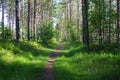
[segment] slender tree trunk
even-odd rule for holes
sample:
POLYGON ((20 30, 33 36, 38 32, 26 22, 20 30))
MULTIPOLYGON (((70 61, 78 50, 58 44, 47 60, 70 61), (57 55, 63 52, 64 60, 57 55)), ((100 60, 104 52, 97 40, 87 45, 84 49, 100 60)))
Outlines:
POLYGON ((22 25, 24 25, 24 18, 25 20, 24 15, 24 0, 22 0, 22 25))
POLYGON ((40 8, 41 12, 40 10, 41 21, 40 19, 41 23, 41 26, 43 26, 43 8, 42 4, 43 6, 42 2, 40 2, 40 6, 41 10, 40 8))
POLYGON ((82 12, 83 24, 83 37, 82 35, 83 39, 82 37, 83 43, 85 43, 85 13, 84 15, 85 11, 85 4, 84 0, 82 0, 82 12))
POLYGON ((28 0, 28 24, 27 22, 28 30, 27 34, 28 33, 27 37, 29 42, 30 38, 30 0, 28 0))
POLYGON ((8 5, 9 12, 9 16, 8 14, 9 18, 9 29, 11 32, 11 19, 12 21, 11 17, 12 19, 11 14, 11 2, 9 2, 9 7, 8 5))
POLYGON ((67 26, 66 28, 67 24, 67 10, 65 10, 65 40, 67 40, 67 26))
POLYGON ((79 15, 80 17, 79 13, 80 15, 79 6, 79 0, 77 0, 77 32, 78 40, 80 40, 80 30, 79 26, 80 28, 79 21, 79 15))
POLYGON ((67 39, 69 39, 69 28, 68 30, 69 24, 69 17, 68 13, 69 15, 68 11, 69 12, 68 8, 68 4, 66 0, 66 12, 67 16, 66 14, 67 22, 66 20, 67 24, 66 26, 67 28, 67 39))
POLYGON ((49 22, 50 20, 50 3, 49 5, 50 1, 48 0, 47 1, 47 9, 48 15, 47 13, 48 17, 49 22))
POLYGON ((87 47, 88 51, 89 49, 89 35, 88 22, 88 0, 82 0, 82 9, 83 23, 83 43, 85 43, 87 47))
POLYGON ((111 0, 109 2, 109 29, 108 27, 109 31, 108 42, 109 43, 111 43, 111 0))
POLYGON ((33 32, 34 36, 33 36, 35 41, 36 37, 36 0, 34 0, 34 17, 33 28, 33 32))
POLYGON ((70 4, 69 9, 70 7, 70 22, 71 24, 72 14, 72 5, 71 0, 69 0, 70 4))
POLYGON ((119 3, 120 1, 118 0, 117 1, 117 23, 116 30, 117 28, 116 38, 116 42, 119 43, 120 37, 119 31, 120 33, 119 29, 120 31, 119 27, 120 29, 119 20, 120 22, 119 17, 119 12, 120 12, 119 8, 120 10, 119 6, 120 4, 119 3))
POLYGON ((3 31, 4 33, 4 12, 5 0, 2 0, 2 34, 4 37, 3 31))
POLYGON ((71 26, 72 20, 72 4, 71 0, 69 0, 69 24, 68 22, 69 26, 68 25, 69 29, 69 33, 70 41, 72 42, 73 41, 72 38, 72 32, 73 34, 72 29, 72 24, 71 26))
POLYGON ((105 39, 105 32, 104 34, 105 26, 105 17, 104 16, 105 12, 105 8, 104 10, 105 6, 105 2, 106 1, 102 0, 103 5, 102 6, 102 12, 103 10, 102 19, 103 19, 102 22, 102 34, 103 32, 102 36, 102 40, 104 43, 105 39))
POLYGON ((19 42, 20 38, 20 33, 19 20, 19 0, 15 0, 15 6, 16 10, 15 8, 16 12, 16 41, 19 42))
MULTIPOLYGON (((99 16, 99 24, 98 22, 99 26, 99 44, 103 43, 102 42, 102 31, 101 24, 102 26, 101 21, 101 17, 103 16, 99 16)), ((101 6, 102 8, 101 4, 101 0, 99 0, 98 5, 99 3, 99 7, 98 10, 99 8, 98 12, 101 13, 101 6)))

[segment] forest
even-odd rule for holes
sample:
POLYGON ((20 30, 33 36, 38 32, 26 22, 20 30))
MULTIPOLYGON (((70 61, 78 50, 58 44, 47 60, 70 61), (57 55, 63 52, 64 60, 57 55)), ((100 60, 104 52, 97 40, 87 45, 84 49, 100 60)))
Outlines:
POLYGON ((0 80, 120 80, 120 0, 0 0, 0 80))

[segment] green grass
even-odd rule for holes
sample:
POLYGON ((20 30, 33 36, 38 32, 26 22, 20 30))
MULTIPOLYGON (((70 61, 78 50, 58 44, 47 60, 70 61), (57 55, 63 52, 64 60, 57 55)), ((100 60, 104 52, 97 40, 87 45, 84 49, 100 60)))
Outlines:
POLYGON ((63 51, 60 56, 60 57, 57 58, 54 67, 55 65, 56 77, 57 79, 55 80, 120 80, 120 55, 118 52, 117 54, 110 52, 113 50, 103 51, 102 50, 98 52, 97 50, 95 51, 92 50, 92 46, 91 48, 91 52, 89 53, 86 52, 83 48, 83 46, 79 46, 77 47, 72 47, 69 49, 63 50, 63 51))
MULTIPOLYGON (((55 67, 55 71, 57 80, 120 80, 120 59, 119 48, 120 46, 113 45, 103 46, 91 45, 90 50, 91 50, 88 54, 85 50, 84 46, 82 45, 78 46, 74 46, 68 45, 62 52, 58 58, 57 57, 56 61, 54 65, 55 67), (100 46, 100 50, 99 48, 100 46)), ((11 42, 5 42, 7 43, 0 42, 0 80, 36 80, 41 77, 42 73, 47 61, 50 52, 53 51, 56 46, 57 45, 46 45, 36 42, 19 42, 19 43, 12 41, 14 42, 9 41, 11 42)))
POLYGON ((37 80, 35 79, 40 78, 43 72, 43 70, 46 64, 47 60, 49 56, 49 53, 54 49, 47 48, 40 44, 41 43, 35 42, 22 42, 16 43, 18 42, 13 42, 9 41, 11 42, 5 42, 7 43, 0 42, 0 80, 37 80))

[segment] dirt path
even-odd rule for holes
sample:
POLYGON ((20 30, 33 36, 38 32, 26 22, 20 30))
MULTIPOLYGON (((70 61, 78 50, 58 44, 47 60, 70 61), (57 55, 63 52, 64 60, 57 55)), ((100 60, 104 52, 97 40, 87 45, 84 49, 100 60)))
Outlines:
POLYGON ((54 51, 52 52, 49 59, 48 60, 47 64, 43 73, 42 80, 55 80, 55 79, 54 66, 53 68, 54 64, 56 58, 59 54, 63 48, 64 47, 63 44, 60 44, 58 48, 54 51))

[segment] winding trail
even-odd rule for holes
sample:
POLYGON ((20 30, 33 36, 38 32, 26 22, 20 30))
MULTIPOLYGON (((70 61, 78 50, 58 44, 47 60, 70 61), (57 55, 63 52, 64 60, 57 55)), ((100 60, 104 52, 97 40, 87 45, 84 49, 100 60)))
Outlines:
POLYGON ((55 79, 54 66, 53 68, 55 60, 57 56, 61 53, 61 51, 64 47, 65 46, 61 43, 55 51, 51 52, 51 54, 49 58, 46 66, 43 73, 42 80, 55 80, 55 79))

